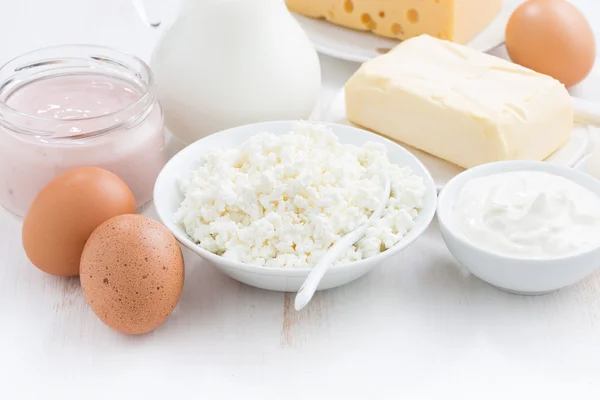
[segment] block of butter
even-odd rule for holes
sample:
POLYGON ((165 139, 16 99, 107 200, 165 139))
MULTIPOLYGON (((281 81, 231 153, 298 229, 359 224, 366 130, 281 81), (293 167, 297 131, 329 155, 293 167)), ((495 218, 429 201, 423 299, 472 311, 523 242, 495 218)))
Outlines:
POLYGON ((490 162, 506 160, 543 160, 568 142, 573 125, 573 109, 571 97, 563 85, 554 79, 496 57, 423 34, 399 44, 390 52, 363 64, 347 83, 345 89, 347 118, 351 122, 466 168, 490 162))
POLYGON ((315 18, 323 18, 336 24, 358 30, 371 31, 379 35, 403 40, 422 34, 427 34, 459 43, 467 43, 488 25, 502 9, 502 0, 346 0, 286 0, 289 9, 303 15, 315 18))

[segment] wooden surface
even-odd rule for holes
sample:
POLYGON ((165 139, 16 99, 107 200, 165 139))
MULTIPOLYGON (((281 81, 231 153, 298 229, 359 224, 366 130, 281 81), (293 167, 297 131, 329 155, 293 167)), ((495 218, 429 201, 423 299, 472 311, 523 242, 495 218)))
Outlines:
MULTIPOLYGON (((61 279, 45 275, 29 264, 20 245, 20 221, 0 210, 0 399, 43 398, 81 399, 220 398, 369 398, 444 398, 454 392, 464 398, 542 398, 598 398, 600 387, 600 273, 571 287, 543 297, 520 297, 498 291, 460 269, 443 244, 435 222, 423 237, 388 264, 350 285, 318 294, 303 312, 294 312, 292 295, 258 290, 233 281, 186 252, 186 280, 182 299, 171 318, 155 332, 136 338, 114 332, 101 323, 86 305, 77 279, 61 279)), ((40 45, 73 42, 89 42, 114 45, 147 58, 159 33, 142 25, 134 14, 133 7, 126 0, 2 0, 0 62, 40 45)), ((322 57, 324 82, 320 109, 324 108, 358 65, 322 57)), ((599 29, 600 9, 595 0, 576 2, 599 29)), ((573 92, 600 101, 600 95, 589 81, 573 92)))

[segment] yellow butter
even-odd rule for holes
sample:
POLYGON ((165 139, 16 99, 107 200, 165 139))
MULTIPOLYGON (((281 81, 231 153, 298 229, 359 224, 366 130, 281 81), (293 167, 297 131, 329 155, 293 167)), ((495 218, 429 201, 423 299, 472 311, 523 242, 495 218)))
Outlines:
POLYGON ((459 43, 467 43, 488 25, 502 9, 502 0, 286 0, 288 6, 291 10, 310 17, 319 18, 324 18, 336 24, 358 30, 371 31, 379 35, 403 40, 423 34, 427 34, 459 43))
POLYGON ((352 122, 466 168, 490 162, 506 160, 543 160, 567 142, 573 125, 573 111, 571 98, 563 85, 554 79, 496 57, 423 34, 399 44, 391 52, 363 64, 345 86, 347 118, 352 122))

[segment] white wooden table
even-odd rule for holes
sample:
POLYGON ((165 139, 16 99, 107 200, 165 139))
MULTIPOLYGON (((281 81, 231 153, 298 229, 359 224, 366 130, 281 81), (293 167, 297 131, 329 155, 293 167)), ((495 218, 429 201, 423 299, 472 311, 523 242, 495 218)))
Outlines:
MULTIPOLYGON (((114 332, 100 322, 85 303, 77 279, 59 279, 44 274, 29 264, 20 243, 20 222, 0 209, 0 399, 57 398, 65 399, 242 398, 344 398, 393 399, 442 398, 454 393, 464 398, 525 398, 557 397, 597 399, 600 392, 600 273, 571 287, 543 297, 520 297, 500 292, 461 270, 444 246, 435 222, 421 239, 391 262, 355 283, 319 294, 301 314, 293 311, 293 295, 258 290, 229 279, 190 254, 186 254, 186 281, 181 301, 169 321, 150 335, 130 337, 114 332)), ((116 46, 148 58, 158 34, 139 22, 128 0, 1 0, 0 62, 36 47, 55 43, 90 42, 116 46)), ((321 108, 326 107, 358 65, 322 56, 323 82, 321 108)), ((595 0, 576 1, 595 26, 600 39, 600 8, 595 0)), ((575 94, 600 101, 599 86, 590 80, 574 90, 575 94)))

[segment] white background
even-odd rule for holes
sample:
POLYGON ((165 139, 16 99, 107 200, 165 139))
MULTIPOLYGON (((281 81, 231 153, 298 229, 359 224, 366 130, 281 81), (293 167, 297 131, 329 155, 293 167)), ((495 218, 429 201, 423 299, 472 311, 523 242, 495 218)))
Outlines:
MULTIPOLYGON (((441 398, 457 393, 463 398, 546 397, 597 398, 600 393, 600 275, 596 274, 576 285, 544 297, 519 297, 495 290, 458 267, 443 244, 435 222, 425 236, 385 266, 353 284, 318 295, 302 314, 293 311, 293 296, 250 288, 223 276, 199 260, 186 254, 186 282, 181 302, 167 323, 151 334, 132 338, 110 330, 93 315, 82 297, 77 279, 62 279, 46 276, 28 263, 20 244, 20 223, 0 209, 0 399, 41 398, 55 397, 83 399, 108 398, 289 398, 441 398)), ((142 25, 128 0, 1 0, 0 5, 0 63, 38 46, 62 43, 94 43, 115 46, 147 59, 160 32, 142 25)), ((358 65, 321 56, 323 72, 321 108, 325 107, 358 65)), ((600 7, 597 0, 582 0, 576 2, 587 15, 600 39, 600 7)), ((591 79, 573 92, 600 101, 591 79)))

